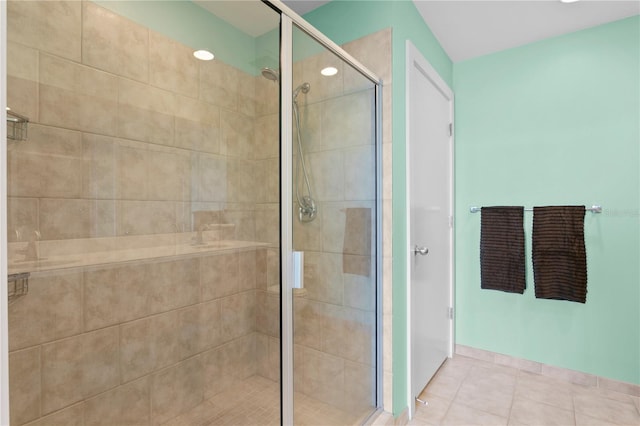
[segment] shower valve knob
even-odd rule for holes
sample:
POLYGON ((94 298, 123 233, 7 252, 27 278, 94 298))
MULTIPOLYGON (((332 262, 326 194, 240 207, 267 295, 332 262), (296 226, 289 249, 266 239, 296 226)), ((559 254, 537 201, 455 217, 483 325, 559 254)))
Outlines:
POLYGON ((428 248, 424 247, 421 247, 417 245, 414 248, 414 255, 427 255, 429 251, 428 248))

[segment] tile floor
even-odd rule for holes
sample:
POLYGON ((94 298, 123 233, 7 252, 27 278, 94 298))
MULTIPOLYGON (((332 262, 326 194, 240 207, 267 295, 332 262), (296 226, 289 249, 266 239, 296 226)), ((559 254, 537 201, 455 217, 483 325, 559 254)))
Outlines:
POLYGON ((445 363, 421 395, 420 399, 428 401, 428 406, 417 405, 417 411, 409 425, 531 425, 550 426, 555 425, 596 426, 619 425, 640 426, 640 398, 601 389, 581 386, 539 375, 461 356, 456 356, 445 363))
MULTIPOLYGON (((259 376, 252 376, 227 390, 202 403, 190 411, 164 424, 164 426, 220 426, 224 425, 235 426, 280 426, 280 388, 278 383, 259 376)), ((296 426, 338 426, 359 424, 362 413, 349 413, 302 394, 295 393, 295 410, 294 419, 296 426)))

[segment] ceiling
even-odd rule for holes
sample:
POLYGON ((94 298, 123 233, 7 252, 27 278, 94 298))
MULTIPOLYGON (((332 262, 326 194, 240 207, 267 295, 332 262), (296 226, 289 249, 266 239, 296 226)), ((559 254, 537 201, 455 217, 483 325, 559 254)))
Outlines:
MULTIPOLYGON (((580 30, 635 15, 640 13, 640 0, 586 0, 566 4, 556 0, 510 0, 494 1, 474 0, 470 1, 450 0, 412 0, 419 12, 453 62, 457 62, 522 45, 547 38, 580 30)), ((272 11, 262 7, 254 7, 260 0, 227 1, 195 0, 198 4, 252 36, 258 36, 274 28, 277 24, 272 11)), ((329 2, 322 0, 283 0, 285 4, 301 16, 329 2)), ((406 0, 386 0, 391 1, 410 1, 406 0)))
POLYGON ((547 38, 564 34, 610 22, 640 13, 640 1, 582 1, 574 3, 562 3, 558 1, 435 1, 413 0, 421 15, 453 62, 457 62, 522 45, 547 38))

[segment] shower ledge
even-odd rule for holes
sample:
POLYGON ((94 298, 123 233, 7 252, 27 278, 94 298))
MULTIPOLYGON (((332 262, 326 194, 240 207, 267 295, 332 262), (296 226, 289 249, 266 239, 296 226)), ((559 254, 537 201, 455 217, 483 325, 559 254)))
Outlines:
POLYGON ((169 234, 64 240, 53 240, 39 241, 39 260, 25 260, 24 255, 16 254, 25 248, 28 243, 20 242, 9 243, 8 252, 9 256, 8 269, 9 274, 30 272, 32 276, 51 271, 74 268, 83 268, 133 262, 155 261, 163 259, 177 260, 182 258, 199 257, 221 252, 241 251, 264 247, 274 247, 268 243, 227 239, 211 239, 215 232, 204 231, 202 244, 196 244, 192 242, 196 232, 169 234))

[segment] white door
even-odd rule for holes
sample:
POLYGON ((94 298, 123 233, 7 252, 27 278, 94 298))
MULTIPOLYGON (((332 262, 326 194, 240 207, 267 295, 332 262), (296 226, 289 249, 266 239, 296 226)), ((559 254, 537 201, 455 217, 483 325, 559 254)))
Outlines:
POLYGON ((452 354, 452 269, 452 150, 453 145, 452 128, 453 96, 451 90, 415 48, 407 41, 408 68, 407 73, 407 133, 407 152, 408 240, 409 244, 408 265, 410 284, 408 291, 409 317, 409 366, 410 414, 413 415, 414 401, 448 356, 452 354))

